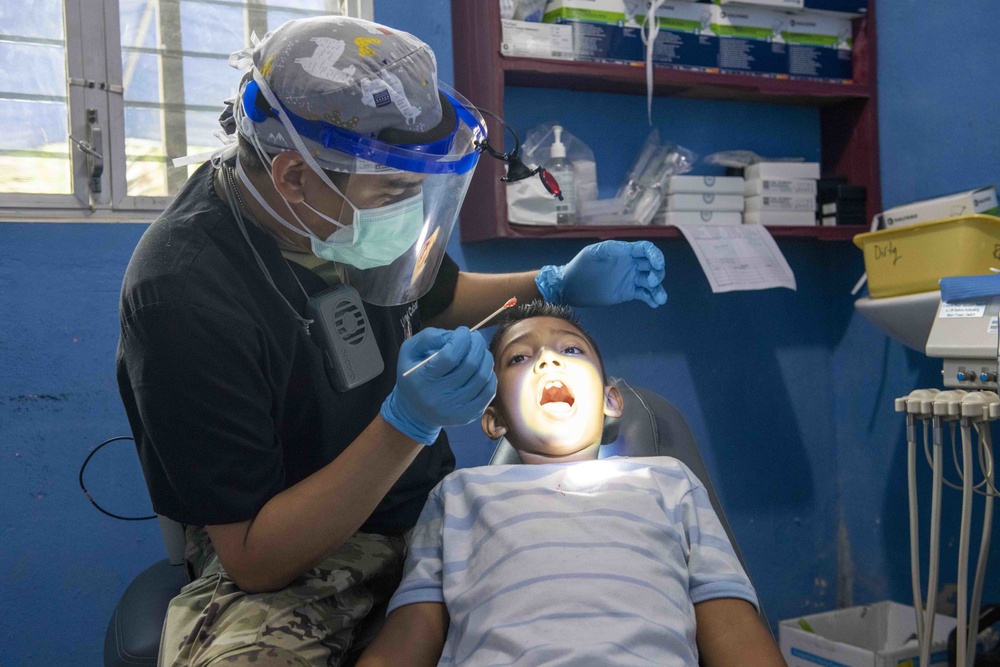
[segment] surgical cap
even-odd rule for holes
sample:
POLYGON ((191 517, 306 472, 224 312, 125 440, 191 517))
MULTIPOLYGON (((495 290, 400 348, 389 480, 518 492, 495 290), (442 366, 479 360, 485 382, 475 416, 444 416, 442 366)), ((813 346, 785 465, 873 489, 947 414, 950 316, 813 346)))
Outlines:
POLYGON ((367 21, 339 16, 323 16, 289 21, 267 35, 252 51, 253 63, 273 93, 290 112, 309 120, 319 120, 364 136, 376 137, 387 129, 419 134, 434 130, 442 122, 442 107, 438 93, 436 59, 429 46, 410 34, 367 21))

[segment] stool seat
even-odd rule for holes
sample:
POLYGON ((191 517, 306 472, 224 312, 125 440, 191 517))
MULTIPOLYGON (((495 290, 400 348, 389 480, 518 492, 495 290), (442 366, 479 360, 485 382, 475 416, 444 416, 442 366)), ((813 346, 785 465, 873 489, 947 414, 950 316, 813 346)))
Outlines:
POLYGON ((163 623, 169 603, 189 581, 185 565, 171 565, 169 559, 164 559, 147 568, 134 579, 120 599, 107 628, 104 647, 104 667, 133 667, 147 665, 155 667, 158 655, 163 623))

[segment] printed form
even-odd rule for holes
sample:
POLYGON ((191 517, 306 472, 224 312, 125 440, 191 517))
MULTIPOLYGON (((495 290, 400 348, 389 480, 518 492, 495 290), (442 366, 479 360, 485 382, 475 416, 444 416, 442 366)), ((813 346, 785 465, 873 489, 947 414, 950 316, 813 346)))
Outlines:
POLYGON ((786 260, 765 226, 756 224, 730 225, 677 225, 693 249, 714 293, 742 290, 756 290, 783 287, 796 290, 795 278, 786 260))

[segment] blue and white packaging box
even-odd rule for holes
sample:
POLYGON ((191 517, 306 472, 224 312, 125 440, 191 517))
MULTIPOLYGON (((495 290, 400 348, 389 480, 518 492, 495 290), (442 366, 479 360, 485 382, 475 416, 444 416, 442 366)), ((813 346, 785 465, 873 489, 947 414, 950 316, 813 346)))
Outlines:
MULTIPOLYGON (((709 7, 697 3, 676 1, 664 3, 657 9, 656 18, 659 28, 654 44, 652 58, 654 65, 684 69, 707 70, 717 68, 718 43, 710 28, 712 13, 709 7)), ((644 22, 645 17, 639 19, 644 22)))
POLYGON ((666 194, 692 193, 701 194, 744 194, 745 184, 743 177, 724 176, 676 175, 669 178, 666 185, 666 194))
POLYGON ((742 213, 733 211, 671 211, 661 208, 653 218, 651 224, 658 226, 685 225, 713 224, 736 225, 742 224, 742 213))
POLYGON ((787 15, 781 29, 782 39, 787 46, 788 60, 788 73, 790 78, 819 79, 849 83, 853 80, 852 58, 853 36, 853 27, 850 19, 828 14, 808 12, 787 15))
POLYGON ((866 16, 868 12, 868 0, 804 0, 804 9, 808 11, 827 12, 839 15, 846 18, 854 18, 866 16))
POLYGON ((800 11, 804 9, 804 4, 805 0, 711 0, 714 4, 723 5, 737 5, 761 7, 767 7, 784 11, 800 11))
POLYGON ((960 216, 981 214, 990 215, 1000 215, 997 193, 995 186, 987 186, 982 188, 931 199, 919 201, 885 210, 877 215, 881 227, 892 228, 960 216))
POLYGON ((815 213, 811 211, 783 211, 762 210, 758 211, 748 211, 743 214, 743 224, 759 224, 767 226, 817 226, 817 221, 815 217, 815 213))
POLYGON ((718 67, 721 72, 786 77, 788 72, 787 48, 781 36, 787 14, 764 8, 730 5, 709 5, 712 11, 710 26, 712 32, 718 39, 718 67))
POLYGON ((626 2, 622 0, 549 0, 542 18, 543 23, 571 24, 573 28, 573 50, 575 60, 602 62, 621 62, 626 63, 645 62, 645 53, 640 31, 640 25, 636 19, 636 12, 644 3, 626 2))
POLYGON ((777 161, 762 161, 748 165, 744 170, 744 179, 749 180, 820 179, 820 163, 812 162, 785 160, 777 161))
POLYGON ((502 19, 501 55, 512 57, 524 57, 569 60, 573 60, 573 35, 572 26, 502 19))
POLYGON ((759 195, 810 195, 815 196, 817 192, 817 181, 812 179, 766 179, 756 178, 745 181, 744 194, 748 197, 759 195))
POLYGON ((687 193, 667 195, 662 206, 666 211, 729 211, 742 212, 744 208, 744 196, 736 194, 687 193))
MULTIPOLYGON (((573 25, 573 59, 596 62, 641 63, 646 61, 646 52, 641 35, 642 25, 646 20, 646 3, 641 0, 550 0, 545 7, 544 22, 573 25)), ((713 37, 709 27, 712 15, 710 6, 679 0, 671 0, 658 7, 656 14, 659 31, 653 43, 653 65, 703 71, 716 69, 718 60, 718 42, 713 37)))
POLYGON ((744 211, 749 212, 758 211, 815 212, 817 205, 815 196, 811 195, 754 195, 746 198, 744 211))

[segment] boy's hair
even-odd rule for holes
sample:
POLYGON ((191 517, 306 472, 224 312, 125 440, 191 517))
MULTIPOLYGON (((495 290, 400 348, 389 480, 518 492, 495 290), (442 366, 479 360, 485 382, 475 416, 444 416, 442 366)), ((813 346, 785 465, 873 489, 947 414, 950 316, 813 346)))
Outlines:
POLYGON ((578 317, 569 307, 550 303, 537 299, 530 302, 517 305, 505 310, 489 345, 489 350, 495 359, 504 338, 514 324, 524 320, 540 317, 551 317, 564 320, 578 330, 594 350, 603 382, 607 385, 607 379, 599 347, 591 336, 581 325, 578 317))

